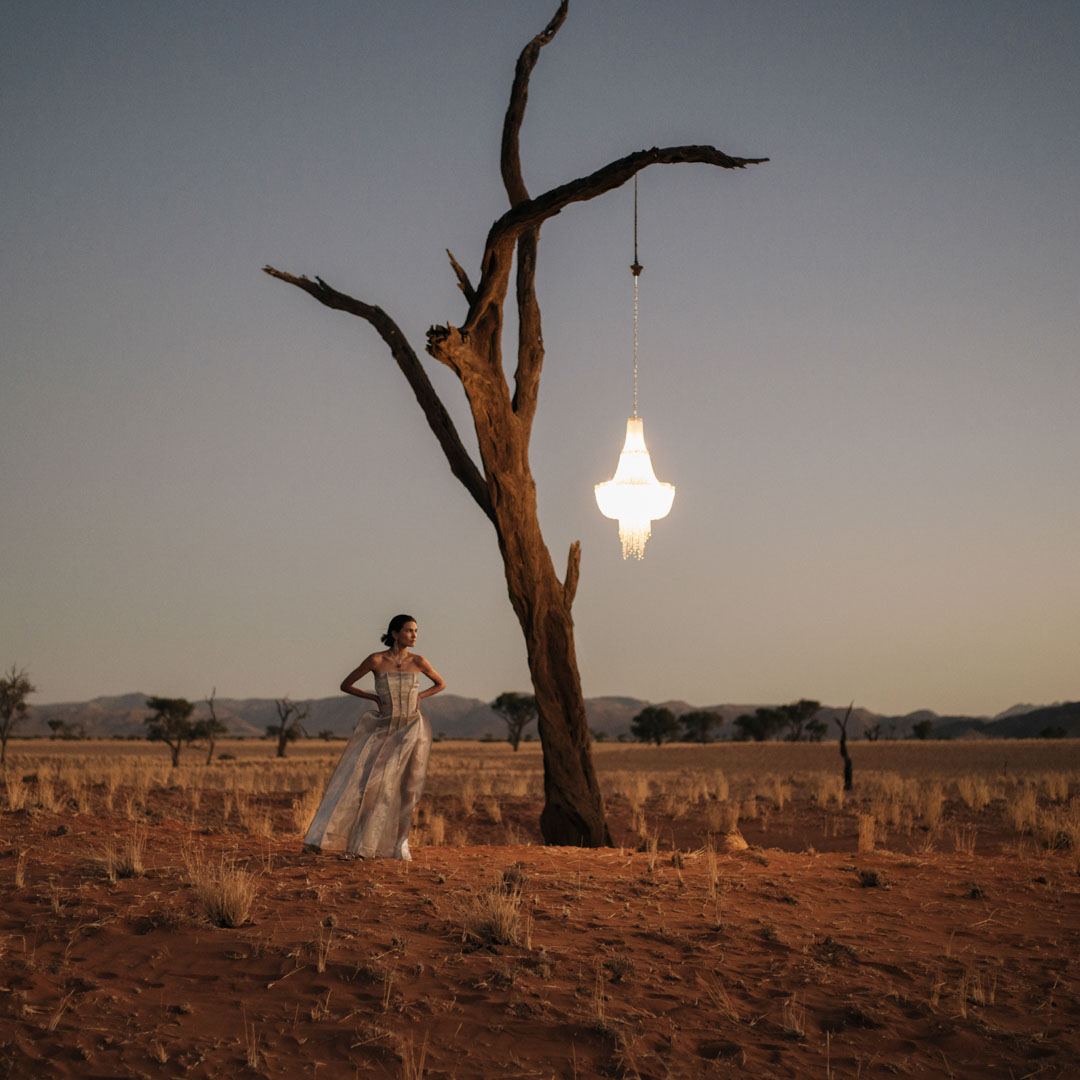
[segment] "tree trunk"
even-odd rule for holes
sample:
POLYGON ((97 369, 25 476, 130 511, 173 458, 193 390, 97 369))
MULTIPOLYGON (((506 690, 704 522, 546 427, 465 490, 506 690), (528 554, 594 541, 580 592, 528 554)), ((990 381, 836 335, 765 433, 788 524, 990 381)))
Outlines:
POLYGON ((853 763, 847 748, 847 727, 853 706, 853 702, 848 708, 843 721, 836 719, 841 732, 839 747, 844 764, 844 791, 851 791, 853 786, 853 763))

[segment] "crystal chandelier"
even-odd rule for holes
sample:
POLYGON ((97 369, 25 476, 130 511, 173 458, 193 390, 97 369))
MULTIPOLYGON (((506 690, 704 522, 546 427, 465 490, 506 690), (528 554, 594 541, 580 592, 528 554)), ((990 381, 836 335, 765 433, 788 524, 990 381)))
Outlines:
POLYGON ((645 544, 651 534, 651 522, 666 516, 671 508, 675 492, 674 485, 657 481, 643 434, 643 420, 638 415, 637 405, 638 341, 638 278, 643 268, 638 260, 637 241, 637 179, 635 175, 634 208, 634 264, 630 267, 633 277, 633 416, 627 420, 625 440, 614 477, 608 481, 595 485, 594 490, 599 509, 605 516, 619 521, 619 532, 623 558, 643 558, 645 544))

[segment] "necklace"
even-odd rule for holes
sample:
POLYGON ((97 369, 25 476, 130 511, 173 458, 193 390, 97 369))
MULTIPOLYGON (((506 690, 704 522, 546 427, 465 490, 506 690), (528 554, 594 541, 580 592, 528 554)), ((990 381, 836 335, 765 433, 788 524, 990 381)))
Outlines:
POLYGON ((388 658, 392 660, 397 668, 401 667, 407 657, 407 653, 403 652, 398 652, 395 657, 393 650, 388 650, 387 654, 388 658))

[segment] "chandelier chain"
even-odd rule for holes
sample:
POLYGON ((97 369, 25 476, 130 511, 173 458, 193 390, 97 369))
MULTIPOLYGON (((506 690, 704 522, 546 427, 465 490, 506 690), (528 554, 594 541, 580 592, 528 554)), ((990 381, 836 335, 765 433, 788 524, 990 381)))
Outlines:
POLYGON ((638 397, 638 278, 643 268, 638 259, 638 178, 635 173, 634 182, 634 261, 630 268, 633 276, 633 417, 637 419, 638 413, 637 401, 638 397))

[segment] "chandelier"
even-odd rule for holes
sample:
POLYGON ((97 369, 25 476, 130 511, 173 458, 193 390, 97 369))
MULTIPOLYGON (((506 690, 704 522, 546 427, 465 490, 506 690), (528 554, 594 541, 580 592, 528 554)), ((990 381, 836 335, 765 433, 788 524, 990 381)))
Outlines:
POLYGON ((651 522, 666 516, 671 508, 675 492, 674 485, 657 481, 644 439, 642 418, 638 416, 637 402, 638 348, 638 279, 643 268, 638 259, 637 236, 637 178, 635 174, 634 207, 634 262, 630 267, 633 277, 633 416, 627 419, 625 439, 614 477, 610 480, 595 485, 594 490, 599 509, 607 518, 618 519, 623 558, 643 558, 645 544, 651 534, 651 522))

